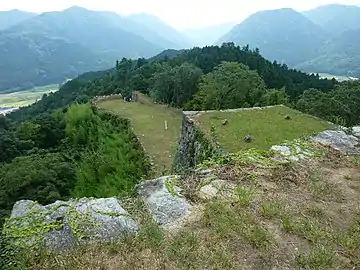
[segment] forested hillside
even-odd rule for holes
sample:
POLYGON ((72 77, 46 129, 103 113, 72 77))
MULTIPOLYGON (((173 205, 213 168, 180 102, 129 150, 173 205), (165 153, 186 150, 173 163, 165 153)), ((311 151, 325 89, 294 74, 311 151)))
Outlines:
MULTIPOLYGON (((0 56, 2 60, 0 64, 0 90, 15 89, 24 89, 39 85, 43 85, 51 83, 61 83, 67 79, 75 77, 87 71, 106 69, 114 66, 114 59, 125 57, 131 58, 148 57, 154 56, 164 49, 180 49, 185 46, 181 39, 181 34, 176 38, 176 31, 162 22, 151 17, 159 29, 154 29, 149 25, 144 25, 136 22, 133 18, 123 17, 111 12, 97 12, 78 7, 73 7, 62 11, 46 12, 39 15, 31 14, 16 13, 19 18, 11 24, 8 18, 12 13, 0 13, 0 30, 2 19, 8 22, 0 32, 0 56), (26 60, 26 65, 21 62, 26 60)), ((137 15, 138 20, 149 17, 147 14, 137 15)))
POLYGON ((61 83, 66 79, 70 79, 81 73, 93 70, 94 68, 99 70, 109 68, 113 62, 110 58, 106 58, 77 43, 71 42, 63 38, 54 38, 35 33, 2 35, 0 34, 0 91, 12 88, 24 89, 39 85, 51 84, 54 82, 61 83))
POLYGON ((88 73, 70 81, 63 85, 58 92, 44 96, 39 102, 0 118, 0 164, 0 181, 3 187, 0 194, 0 201, 3 218, 8 214, 14 202, 20 199, 30 199, 45 203, 71 196, 111 196, 131 193, 135 184, 144 177, 150 177, 151 172, 149 161, 131 130, 128 121, 103 112, 90 106, 89 102, 94 96, 121 93, 126 98, 134 89, 148 95, 158 102, 185 109, 221 109, 265 105, 284 104, 338 123, 351 126, 360 122, 360 82, 339 83, 334 80, 321 79, 315 75, 308 75, 263 58, 258 51, 251 50, 247 47, 240 48, 231 43, 219 47, 215 46, 187 50, 171 58, 167 57, 151 62, 143 58, 132 60, 124 58, 116 63, 115 68, 107 71, 88 73))

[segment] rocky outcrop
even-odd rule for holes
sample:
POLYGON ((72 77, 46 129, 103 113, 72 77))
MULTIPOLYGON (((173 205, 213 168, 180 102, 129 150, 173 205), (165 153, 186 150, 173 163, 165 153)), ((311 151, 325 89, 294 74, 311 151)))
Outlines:
POLYGON ((270 150, 274 152, 273 159, 277 161, 284 162, 290 161, 291 162, 295 161, 295 162, 300 160, 303 159, 312 157, 316 154, 314 150, 315 149, 311 149, 311 146, 304 142, 300 140, 293 140, 295 141, 285 143, 281 145, 276 145, 271 147, 270 150))
POLYGON ((144 201, 153 217, 156 222, 163 227, 170 226, 175 222, 181 219, 188 214, 191 206, 181 194, 181 189, 177 185, 177 176, 167 176, 144 182, 138 185, 136 189, 140 199, 144 201))
MULTIPOLYGON (((23 200, 19 201, 14 205, 11 216, 5 223, 3 233, 17 247, 23 248, 43 246, 52 251, 63 251, 70 250, 80 244, 87 244, 109 242, 115 241, 125 235, 134 234, 139 230, 140 226, 121 205, 121 201, 116 198, 102 198, 98 199, 88 198, 66 201, 56 201, 55 203, 47 205, 41 205, 30 200, 23 200)), ((161 226, 165 228, 172 227, 183 220, 191 211, 191 206, 181 194, 181 190, 177 185, 177 176, 165 176, 160 178, 143 182, 136 187, 137 194, 139 199, 144 201, 154 220, 161 226)))
POLYGON ((79 244, 106 242, 113 241, 124 235, 137 232, 140 227, 121 206, 119 201, 115 198, 90 199, 84 198, 83 199, 67 201, 68 202, 58 201, 49 205, 44 206, 29 200, 25 200, 19 201, 14 205, 10 219, 4 224, 4 232, 7 237, 12 240, 15 246, 26 248, 30 246, 44 246, 49 250, 56 251, 69 250, 79 244))
POLYGON ((185 168, 190 168, 194 167, 199 164, 206 159, 215 151, 215 147, 211 143, 197 126, 191 116, 198 112, 184 112, 183 117, 180 140, 178 147, 177 155, 175 165, 178 172, 185 168))
POLYGON ((348 134, 347 134, 343 131, 332 130, 329 130, 321 132, 315 136, 312 137, 312 140, 323 145, 329 146, 343 153, 344 154, 356 154, 360 152, 359 138, 355 136, 348 134))

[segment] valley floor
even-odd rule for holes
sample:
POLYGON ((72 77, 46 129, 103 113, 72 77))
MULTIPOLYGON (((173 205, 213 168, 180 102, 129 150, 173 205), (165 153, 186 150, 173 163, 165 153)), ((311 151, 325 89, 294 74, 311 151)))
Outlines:
POLYGON ((325 148, 324 155, 310 160, 273 167, 259 167, 254 164, 242 164, 235 161, 224 165, 214 165, 216 178, 224 180, 227 184, 220 192, 216 198, 207 199, 199 195, 198 191, 202 181, 197 175, 188 175, 182 182, 184 196, 193 203, 196 217, 188 222, 180 231, 165 231, 150 221, 149 216, 143 209, 140 203, 129 200, 127 204, 129 212, 137 215, 143 226, 139 235, 128 238, 117 244, 86 247, 71 254, 57 256, 39 254, 31 259, 29 269, 39 270, 52 269, 176 269, 359 269, 360 265, 360 158, 346 157, 333 150, 325 148))
POLYGON ((28 106, 29 105, 35 102, 40 99, 41 99, 44 94, 48 94, 52 92, 54 92, 58 90, 58 85, 49 85, 47 86, 37 87, 32 89, 16 92, 7 93, 1 94, 0 92, 0 114, 9 112, 20 107, 28 106))

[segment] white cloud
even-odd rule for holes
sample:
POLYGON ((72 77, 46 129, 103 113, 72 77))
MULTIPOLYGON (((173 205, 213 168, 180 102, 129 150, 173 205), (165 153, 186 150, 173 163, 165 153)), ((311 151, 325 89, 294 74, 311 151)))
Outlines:
MULTIPOLYGON (((278 0, 267 1, 263 0, 252 0, 248 1, 234 0, 179 0, 175 1, 167 0, 131 0, 127 1, 101 0, 68 0, 56 1, 34 0, 18 0, 4 1, 0 0, 0 10, 7 10, 16 8, 28 11, 41 12, 55 10, 61 10, 76 5, 95 10, 104 10, 115 11, 121 14, 128 14, 142 12, 149 13, 157 16, 176 28, 180 29, 203 26, 228 22, 240 22, 251 14, 257 11, 267 9, 274 9, 286 7, 290 7, 300 11, 313 8, 319 5, 334 3, 333 1, 325 0, 315 0, 311 1, 307 0, 298 0, 294 1, 278 0)), ((360 5, 360 0, 343 0, 336 3, 346 4, 360 5)))

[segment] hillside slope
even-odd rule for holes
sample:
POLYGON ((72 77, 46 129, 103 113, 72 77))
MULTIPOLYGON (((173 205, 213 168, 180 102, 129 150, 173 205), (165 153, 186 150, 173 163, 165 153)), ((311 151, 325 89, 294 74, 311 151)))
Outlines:
POLYGON ((338 75, 345 75, 353 77, 360 77, 360 28, 355 30, 349 30, 339 35, 332 38, 325 43, 318 56, 310 60, 304 62, 297 65, 296 68, 306 71, 311 72, 323 72, 338 75))
POLYGON ((302 13, 304 15, 313 22, 321 27, 333 35, 338 35, 346 31, 351 30, 359 29, 360 7, 356 6, 335 4, 327 5, 320 6, 314 9, 309 10, 302 13))
POLYGON ((61 38, 52 38, 39 34, 30 34, 14 34, 0 35, 0 91, 12 88, 17 88, 22 89, 31 88, 36 85, 42 85, 54 83, 61 83, 66 79, 72 78, 84 72, 94 69, 102 69, 112 66, 113 62, 104 58, 81 45, 61 38))
POLYGON ((162 36, 167 38, 169 40, 178 45, 178 48, 185 49, 186 49, 191 47, 191 41, 184 35, 158 18, 152 15, 144 13, 140 13, 136 14, 133 14, 127 17, 129 19, 135 22, 145 26, 150 29, 154 32, 158 33, 162 36))
POLYGON ((150 57, 160 52, 162 48, 138 35, 124 30, 120 27, 122 18, 115 20, 108 15, 78 7, 73 7, 59 12, 47 12, 31 18, 25 22, 19 23, 0 32, 0 50, 2 62, 0 69, 1 76, 0 85, 0 91, 10 88, 24 88, 30 85, 43 85, 51 83, 59 83, 67 78, 72 77, 87 71, 104 69, 112 67, 116 60, 125 57, 133 58, 144 57, 150 57), (26 66, 19 60, 20 56, 27 60, 26 66), (53 40, 60 39, 61 47, 53 40))
POLYGON ((110 56, 114 59, 125 57, 149 57, 161 51, 161 48, 132 33, 125 31, 113 23, 100 13, 76 6, 59 12, 47 12, 33 18, 25 23, 19 24, 6 30, 5 33, 30 33, 45 34, 52 37, 60 37, 65 38, 72 42, 80 44, 95 52, 101 53, 105 56, 110 56))
POLYGON ((176 44, 178 43, 172 41, 160 32, 153 31, 145 25, 136 22, 127 17, 119 15, 113 12, 104 11, 99 13, 106 17, 108 20, 116 26, 130 33, 135 34, 156 45, 164 49, 180 49, 182 45, 176 44))
POLYGON ((0 30, 1 30, 5 29, 22 22, 26 20, 36 16, 37 14, 35 13, 27 12, 19 10, 13 9, 15 10, 4 11, 0 11, 0 30))
POLYGON ((258 47, 263 55, 270 60, 274 60, 292 66, 312 58, 317 55, 322 43, 327 39, 327 33, 321 27, 316 25, 304 16, 292 9, 284 9, 261 11, 252 15, 240 24, 236 26, 227 34, 218 41, 219 45, 223 42, 234 42, 239 45, 244 45, 248 44, 253 48, 258 47))

